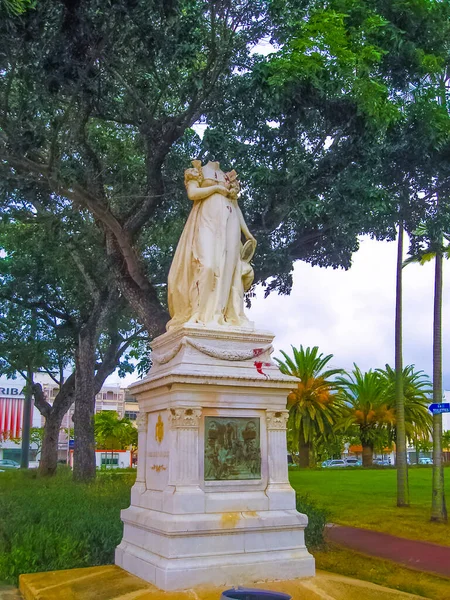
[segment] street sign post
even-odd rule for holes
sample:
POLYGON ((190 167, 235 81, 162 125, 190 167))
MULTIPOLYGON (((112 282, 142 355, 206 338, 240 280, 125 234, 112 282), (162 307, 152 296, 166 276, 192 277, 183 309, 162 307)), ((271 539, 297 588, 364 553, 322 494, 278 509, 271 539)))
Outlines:
POLYGON ((429 406, 428 410, 433 414, 448 413, 450 412, 450 403, 434 403, 429 406))

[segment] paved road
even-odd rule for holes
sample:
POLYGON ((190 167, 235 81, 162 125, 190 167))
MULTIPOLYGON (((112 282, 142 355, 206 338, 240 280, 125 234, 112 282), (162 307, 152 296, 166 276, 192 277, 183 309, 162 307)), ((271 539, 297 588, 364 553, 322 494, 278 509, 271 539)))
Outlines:
POLYGON ((442 546, 431 543, 411 540, 369 530, 345 526, 331 525, 326 529, 326 536, 329 540, 351 549, 373 556, 387 559, 414 569, 450 577, 450 547, 442 546))

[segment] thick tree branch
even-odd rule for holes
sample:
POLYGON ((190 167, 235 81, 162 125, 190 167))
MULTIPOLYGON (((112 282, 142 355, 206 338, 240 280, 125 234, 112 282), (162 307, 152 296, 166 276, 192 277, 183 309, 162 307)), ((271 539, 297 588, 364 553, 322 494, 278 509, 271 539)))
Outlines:
POLYGON ((47 419, 52 410, 52 406, 47 401, 43 392, 41 384, 35 382, 32 387, 32 391, 34 398, 34 402, 40 413, 47 419))

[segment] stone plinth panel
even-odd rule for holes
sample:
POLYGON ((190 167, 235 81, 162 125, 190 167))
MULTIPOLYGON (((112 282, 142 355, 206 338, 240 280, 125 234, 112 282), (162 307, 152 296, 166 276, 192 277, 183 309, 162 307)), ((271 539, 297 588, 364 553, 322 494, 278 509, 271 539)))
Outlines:
POLYGON ((164 590, 174 590, 205 585, 249 584, 258 581, 295 578, 314 575, 314 560, 304 545, 304 532, 308 518, 295 510, 295 494, 288 481, 286 437, 286 398, 296 381, 282 374, 271 360, 273 335, 267 332, 226 328, 208 329, 201 326, 186 326, 157 338, 152 345, 152 369, 146 378, 131 387, 140 405, 138 474, 131 496, 131 506, 122 512, 125 536, 116 551, 116 564, 164 590))

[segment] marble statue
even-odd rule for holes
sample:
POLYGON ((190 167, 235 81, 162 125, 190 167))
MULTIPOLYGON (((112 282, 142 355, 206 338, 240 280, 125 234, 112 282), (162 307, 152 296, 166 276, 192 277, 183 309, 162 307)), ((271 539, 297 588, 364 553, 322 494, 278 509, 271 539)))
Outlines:
POLYGON ((256 241, 248 229, 237 201, 240 187, 235 170, 224 174, 218 162, 210 161, 202 167, 201 161, 195 160, 192 168, 185 170, 185 182, 188 198, 194 203, 178 244, 168 277, 168 301, 171 318, 167 326, 168 331, 187 323, 199 323, 211 326, 249 326, 243 307, 244 292, 250 288, 255 274, 250 263, 256 247, 256 241), (247 241, 242 245, 242 233, 247 241))

